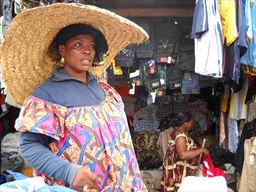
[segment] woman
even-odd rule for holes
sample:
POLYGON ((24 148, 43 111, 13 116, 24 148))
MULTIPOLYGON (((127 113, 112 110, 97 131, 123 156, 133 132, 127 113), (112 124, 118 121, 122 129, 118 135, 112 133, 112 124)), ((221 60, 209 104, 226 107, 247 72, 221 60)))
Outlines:
POLYGON ((191 176, 196 174, 198 160, 199 154, 207 154, 209 153, 208 149, 204 148, 198 148, 192 138, 188 136, 188 131, 191 130, 193 125, 192 116, 189 112, 179 112, 176 116, 177 127, 175 129, 171 134, 165 157, 163 164, 163 172, 161 184, 161 192, 170 192, 168 191, 176 192, 178 189, 183 178, 187 176, 191 176))
MULTIPOLYGON (((56 4, 31 10, 18 17, 10 27, 5 41, 2 48, 3 55, 1 59, 4 70, 7 70, 9 49, 6 47, 21 41, 19 49, 27 38, 36 40, 29 48, 38 51, 45 58, 45 63, 31 55, 31 59, 27 60, 30 70, 50 67, 47 62, 55 62, 53 72, 40 86, 37 79, 37 87, 32 93, 26 97, 15 125, 15 129, 22 132, 20 140, 21 153, 26 162, 30 165, 50 183, 62 184, 80 191, 147 191, 141 177, 134 151, 125 113, 121 99, 115 90, 105 83, 97 81, 92 73, 98 69, 95 65, 96 61, 105 53, 110 61, 115 54, 109 52, 111 50, 115 53, 122 47, 132 42, 141 42, 147 39, 146 33, 140 28, 131 22, 112 13, 95 7, 73 4, 56 4), (12 42, 11 35, 20 30, 28 36, 19 37, 12 42), (130 39, 125 42, 119 42, 119 36, 123 31, 130 39), (45 17, 48 21, 51 16, 53 23, 36 21, 35 17, 45 17), (34 32, 29 34, 30 28, 24 24, 24 19, 34 24, 30 26, 34 32), (136 38, 132 37, 133 32, 137 34, 136 38), (56 63, 62 66, 56 68, 56 63), (18 26, 24 26, 21 30, 18 26), (125 31, 128 27, 131 31, 125 31)), ((33 83, 33 79, 48 77, 42 71, 35 70, 33 76, 28 74, 31 72, 27 69, 27 76, 23 77, 28 84, 33 83)), ((14 97, 18 101, 22 100, 20 96, 10 87, 14 97)), ((107 68, 105 59, 102 63, 101 73, 107 68)), ((9 84, 7 72, 5 72, 5 81, 9 84)), ((13 61, 18 69, 19 64, 13 57, 13 61)), ((20 49, 21 55, 26 53, 20 49)), ((19 82, 15 83, 16 88, 19 82)))

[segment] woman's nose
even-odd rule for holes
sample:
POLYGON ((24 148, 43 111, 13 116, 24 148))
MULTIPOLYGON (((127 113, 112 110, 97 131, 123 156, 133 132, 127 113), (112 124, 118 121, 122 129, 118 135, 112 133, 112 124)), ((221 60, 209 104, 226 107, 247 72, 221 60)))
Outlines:
POLYGON ((85 54, 90 54, 91 52, 91 51, 88 47, 84 47, 83 52, 85 54))
POLYGON ((95 51, 94 49, 89 46, 85 46, 83 50, 83 53, 86 54, 90 54, 95 51))

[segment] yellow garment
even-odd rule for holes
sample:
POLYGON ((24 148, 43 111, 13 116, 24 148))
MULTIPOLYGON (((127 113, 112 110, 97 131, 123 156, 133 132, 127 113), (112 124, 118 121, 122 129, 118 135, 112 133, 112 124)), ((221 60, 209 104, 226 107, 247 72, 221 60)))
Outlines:
POLYGON ((121 67, 120 66, 116 66, 116 63, 114 59, 112 62, 112 64, 114 75, 123 75, 123 72, 121 67))
POLYGON ((30 166, 29 166, 25 168, 22 172, 24 175, 31 178, 32 177, 34 177, 33 172, 33 168, 30 166))
POLYGON ((255 67, 248 65, 242 65, 242 67, 241 68, 244 73, 249 74, 253 76, 256 76, 256 67, 255 67))
POLYGON ((238 37, 238 34, 236 22, 236 0, 220 0, 219 3, 220 12, 222 24, 223 34, 223 43, 226 43, 227 46, 231 45, 238 37))
POLYGON ((230 89, 229 85, 225 85, 225 89, 221 99, 221 112, 227 112, 228 102, 230 89))

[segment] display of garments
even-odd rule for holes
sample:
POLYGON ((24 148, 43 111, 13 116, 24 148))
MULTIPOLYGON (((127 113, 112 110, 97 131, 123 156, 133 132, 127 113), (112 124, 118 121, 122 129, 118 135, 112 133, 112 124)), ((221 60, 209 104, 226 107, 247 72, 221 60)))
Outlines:
POLYGON ((134 132, 150 131, 158 131, 159 123, 160 122, 155 119, 144 119, 142 120, 137 121, 134 125, 134 132))
POLYGON ((249 42, 247 50, 241 59, 242 67, 243 71, 248 74, 256 75, 256 37, 255 39, 256 33, 256 19, 255 15, 256 9, 256 3, 253 3, 251 7, 250 2, 251 1, 247 0, 245 2, 245 13, 246 29, 247 29, 246 33, 248 42, 249 42))
POLYGON ((159 153, 158 155, 159 147, 158 145, 157 147, 157 140, 159 136, 159 132, 153 131, 144 131, 142 132, 135 132, 132 134, 133 144, 134 142, 134 147, 136 154, 137 159, 141 169, 150 169, 155 168, 157 169, 161 166, 162 162, 162 158, 161 160, 159 153))
POLYGON ((149 119, 153 120, 156 116, 157 112, 157 106, 153 105, 149 105, 147 106, 146 106, 140 109, 135 113, 133 117, 134 119, 134 124, 138 123, 137 122, 137 121, 142 120, 149 119))
POLYGON ((128 96, 126 97, 122 97, 123 103, 124 101, 125 109, 125 110, 128 115, 130 115, 134 116, 136 108, 136 102, 137 98, 133 98, 133 97, 128 96))
POLYGON ((240 184, 239 187, 239 192, 255 192, 256 190, 256 137, 251 137, 253 138, 247 139, 245 140, 244 145, 244 158, 243 167, 240 184))
POLYGON ((218 145, 214 144, 210 145, 209 149, 211 157, 214 167, 216 167, 220 168, 224 170, 225 168, 225 164, 229 163, 233 165, 235 165, 235 154, 226 149, 223 148, 218 145))
POLYGON ((198 124, 198 130, 196 130, 200 133, 204 133, 209 127, 209 121, 211 114, 209 110, 207 108, 207 102, 206 102, 202 100, 196 100, 198 101, 190 102, 188 103, 189 109, 189 110, 192 114, 193 118, 193 122, 197 124, 198 124))
MULTIPOLYGON (((20 154, 19 146, 19 142, 17 142, 20 138, 20 132, 15 132, 13 133, 8 133, 5 135, 4 136, 1 141, 1 159, 0 164, 1 166, 1 170, 5 170, 10 169, 14 171, 21 171, 24 165, 24 161, 20 154)), ((10 122, 8 118, 8 122, 9 126, 8 127, 10 126, 10 122)), ((2 118, 1 121, 3 120, 2 118)))
POLYGON ((237 122, 237 120, 232 119, 228 117, 228 150, 233 153, 235 153, 236 152, 239 140, 239 130, 237 122))
POLYGON ((1 152, 4 153, 11 153, 13 152, 18 154, 19 152, 19 143, 16 141, 19 141, 20 136, 20 132, 17 132, 13 133, 9 133, 5 135, 2 139, 1 144, 1 152))
POLYGON ((199 75, 194 73, 189 72, 185 72, 183 77, 181 91, 182 94, 200 94, 199 77, 199 75))
POLYGON ((179 159, 178 154, 176 150, 176 143, 175 145, 176 140, 180 137, 185 137, 187 142, 186 144, 187 150, 190 150, 197 149, 197 147, 193 140, 189 137, 186 133, 174 130, 171 134, 165 158, 163 164, 163 173, 161 183, 161 192, 176 192, 177 190, 180 186, 181 181, 187 176, 192 176, 196 174, 197 167, 197 158, 196 158, 189 160, 184 160, 184 161, 179 159))
POLYGON ((235 45, 235 50, 234 66, 233 72, 232 79, 237 84, 239 84, 241 76, 241 65, 240 60, 241 58, 245 53, 247 49, 246 34, 245 19, 244 6, 244 1, 242 0, 238 0, 237 3, 237 16, 238 14, 237 24, 239 36, 238 37, 237 42, 235 45))
POLYGON ((232 92, 231 95, 230 103, 229 116, 232 119, 238 120, 242 119, 246 119, 247 113, 247 106, 245 103, 246 96, 248 88, 248 79, 246 78, 244 78, 242 89, 239 92, 235 93, 232 92))
MULTIPOLYGON (((120 97, 113 88, 102 82, 101 85, 106 96, 105 100, 99 105, 94 105, 83 107, 70 107, 70 108, 42 100, 33 96, 27 98, 24 104, 25 107, 21 109, 21 115, 16 122, 16 128, 21 131, 27 131, 44 134, 55 139, 57 141, 50 144, 51 151, 56 155, 69 162, 73 162, 87 167, 94 173, 102 178, 103 183, 100 187, 106 191, 118 190, 122 191, 133 190, 142 190, 143 185, 139 169, 133 148, 132 140, 130 134, 122 134, 129 133, 129 128, 126 119, 126 115, 123 109, 123 104, 120 97)), ((58 180, 58 183, 63 184, 63 181, 58 180)))
POLYGON ((195 72, 203 75, 217 77, 222 77, 223 73, 223 54, 222 35, 222 31, 221 20, 219 12, 219 7, 218 0, 210 0, 212 1, 205 0, 197 1, 195 10, 193 18, 192 35, 195 44, 195 72))
POLYGON ((237 172, 241 175, 243 167, 244 157, 244 143, 246 139, 250 139, 252 137, 256 136, 256 122, 255 120, 249 123, 246 123, 242 132, 241 137, 240 136, 238 147, 235 156, 235 160, 236 168, 237 172))
POLYGON ((3 0, 2 3, 3 16, 2 25, 2 35, 4 36, 14 16, 13 13, 13 0, 3 0))
POLYGON ((256 119, 256 94, 254 97, 253 95, 253 100, 249 103, 248 103, 247 107, 248 111, 247 112, 247 116, 246 121, 249 122, 254 121, 252 120, 256 119))
POLYGON ((156 115, 158 119, 163 119, 171 116, 174 111, 173 110, 173 103, 171 102, 167 104, 162 104, 158 106, 157 112, 156 115))
POLYGON ((229 1, 223 0, 219 0, 219 8, 221 17, 223 34, 223 42, 227 44, 228 46, 230 45, 238 38, 238 34, 236 20, 236 1, 234 0, 227 0, 229 1))
POLYGON ((161 148, 163 155, 163 160, 164 158, 167 150, 168 142, 169 144, 170 135, 173 131, 175 129, 171 127, 161 132, 160 133, 158 138, 157 143, 161 148))
POLYGON ((210 155, 208 154, 203 157, 202 164, 202 173, 204 177, 211 177, 220 176, 224 176, 224 170, 221 169, 214 166, 210 155))
POLYGON ((221 112, 227 112, 228 102, 230 91, 230 87, 229 85, 225 85, 224 88, 224 93, 222 94, 221 103, 221 112))

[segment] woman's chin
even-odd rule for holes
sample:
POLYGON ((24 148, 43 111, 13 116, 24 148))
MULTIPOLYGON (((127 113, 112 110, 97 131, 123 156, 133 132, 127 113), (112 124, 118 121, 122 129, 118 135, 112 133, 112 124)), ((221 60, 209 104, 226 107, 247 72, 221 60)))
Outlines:
POLYGON ((92 66, 87 65, 83 65, 81 68, 82 71, 89 71, 91 67, 92 66))

